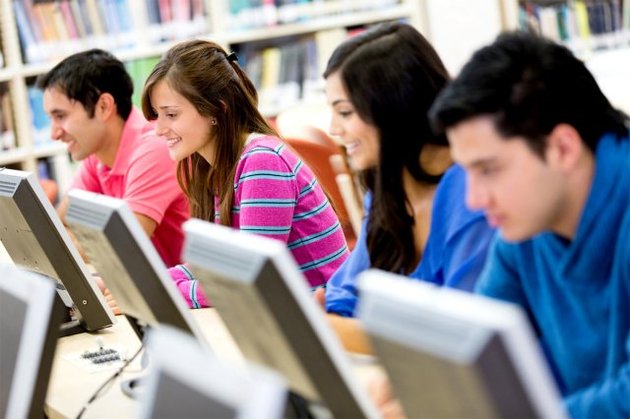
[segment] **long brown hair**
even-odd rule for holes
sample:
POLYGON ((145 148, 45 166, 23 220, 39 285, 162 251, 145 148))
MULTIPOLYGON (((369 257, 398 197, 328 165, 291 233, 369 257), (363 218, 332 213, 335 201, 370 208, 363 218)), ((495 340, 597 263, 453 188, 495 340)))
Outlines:
POLYGON ((257 109, 257 93, 253 84, 238 64, 233 55, 229 55, 215 42, 200 40, 193 40, 180 43, 171 48, 155 67, 145 83, 142 99, 142 107, 145 117, 150 120, 155 120, 157 115, 151 102, 151 93, 158 82, 164 80, 176 91, 194 105, 200 115, 217 119, 214 128, 216 144, 214 164, 210 164, 199 154, 195 153, 179 162, 177 169, 177 175, 180 186, 189 199, 192 216, 205 220, 214 221, 214 195, 219 197, 220 224, 229 226, 231 222, 231 210, 233 203, 235 171, 248 133, 260 133, 278 136, 276 132, 267 122, 257 109))

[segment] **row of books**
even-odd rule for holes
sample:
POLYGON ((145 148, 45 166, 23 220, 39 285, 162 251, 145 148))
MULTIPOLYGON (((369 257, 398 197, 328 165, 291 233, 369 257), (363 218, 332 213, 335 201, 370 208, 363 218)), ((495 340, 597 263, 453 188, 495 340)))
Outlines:
POLYGON ((253 28, 274 26, 279 24, 283 24, 344 14, 349 14, 360 11, 376 10, 394 5, 401 2, 398 0, 229 0, 228 30, 239 30, 253 28))
POLYGON ((179 39, 207 32, 208 28, 204 13, 203 0, 58 0, 54 1, 12 0, 24 60, 28 63, 41 62, 63 57, 77 51, 92 47, 98 47, 115 51, 135 47, 141 42, 153 42, 169 39, 179 39), (134 14, 133 7, 145 7, 148 22, 141 22, 138 13, 134 14))
POLYGON ((585 1, 580 0, 576 1, 540 2, 534 1, 524 1, 520 3, 519 20, 521 28, 536 32, 554 40, 565 43, 575 50, 579 51, 630 45, 630 0, 593 0, 585 1))
POLYGON ((346 29, 338 28, 319 32, 305 37, 286 39, 275 45, 260 47, 250 43, 246 44, 243 49, 239 51, 239 60, 254 83, 259 93, 259 107, 263 113, 271 115, 301 100, 307 100, 312 97, 320 97, 323 93, 323 86, 322 73, 332 50, 348 36, 346 29))

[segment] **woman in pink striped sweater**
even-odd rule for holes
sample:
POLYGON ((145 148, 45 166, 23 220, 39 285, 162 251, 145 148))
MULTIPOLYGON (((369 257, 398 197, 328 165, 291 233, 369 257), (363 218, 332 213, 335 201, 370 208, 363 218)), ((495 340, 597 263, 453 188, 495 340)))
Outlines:
MULTIPOLYGON (((142 108, 147 119, 157 121, 155 133, 167 142, 171 158, 178 161, 178 181, 189 199, 193 217, 209 220, 246 231, 271 237, 286 243, 312 289, 323 286, 349 254, 337 216, 310 169, 290 151, 257 110, 257 94, 252 83, 238 64, 234 54, 227 54, 219 45, 208 41, 195 40, 181 43, 170 49, 148 77, 142 97, 142 108)), ((195 279, 185 266, 179 265, 169 271, 191 307, 203 307, 209 305, 195 279)))

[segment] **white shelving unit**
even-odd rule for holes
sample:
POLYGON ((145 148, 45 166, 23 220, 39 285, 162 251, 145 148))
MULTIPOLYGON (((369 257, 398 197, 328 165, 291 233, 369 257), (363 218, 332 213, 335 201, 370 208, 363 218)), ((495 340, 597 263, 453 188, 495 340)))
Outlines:
MULTIPOLYGON (((393 2, 374 10, 365 10, 368 1, 360 0, 343 0, 322 2, 317 8, 309 11, 314 16, 307 20, 270 27, 231 31, 225 26, 228 20, 229 0, 204 0, 208 27, 214 29, 207 33, 196 35, 196 37, 211 39, 227 48, 231 45, 311 33, 334 28, 355 26, 397 19, 407 19, 417 27, 422 27, 423 0, 404 0, 393 2)), ((51 69, 62 57, 58 57, 38 63, 26 63, 21 54, 15 13, 12 0, 0 0, 0 19, 5 67, 0 69, 0 83, 8 83, 13 108, 16 148, 6 151, 0 151, 0 165, 15 165, 24 170, 37 172, 37 161, 41 158, 52 158, 65 175, 54 173, 53 175, 67 178, 70 162, 63 144, 55 143, 35 148, 32 131, 26 79, 42 74, 51 69)), ((126 61, 161 55, 178 41, 155 43, 149 39, 150 31, 135 30, 133 34, 136 38, 133 47, 111 51, 121 60, 126 61)), ((148 19, 144 0, 128 0, 131 16, 135 28, 147 28, 148 19)), ((43 51, 56 50, 71 53, 90 47, 98 47, 107 49, 107 40, 100 39, 86 42, 82 41, 71 44, 75 49, 69 48, 68 44, 47 46, 43 51)), ((68 188, 67 179, 57 179, 62 193, 68 188)), ((267 116, 275 110, 262 110, 267 116)))
MULTIPOLYGON (((554 7, 569 3, 576 14, 574 18, 578 23, 569 26, 569 40, 564 41, 566 46, 573 51, 576 56, 583 60, 596 79, 601 89, 613 105, 630 114, 630 29, 628 21, 630 14, 630 0, 621 0, 618 4, 611 3, 610 6, 623 7, 620 17, 620 27, 612 27, 612 19, 606 22, 607 30, 596 34, 585 35, 584 30, 579 23, 580 15, 577 11, 577 3, 571 3, 566 0, 534 0, 533 3, 543 8, 538 11, 540 30, 542 34, 560 42, 561 38, 554 7)), ((518 0, 513 8, 509 13, 512 20, 518 28, 518 0)), ((588 9, 588 5, 597 6, 597 1, 589 3, 584 1, 586 13, 591 13, 588 9)), ((583 20, 591 26, 589 17, 585 16, 583 20)))

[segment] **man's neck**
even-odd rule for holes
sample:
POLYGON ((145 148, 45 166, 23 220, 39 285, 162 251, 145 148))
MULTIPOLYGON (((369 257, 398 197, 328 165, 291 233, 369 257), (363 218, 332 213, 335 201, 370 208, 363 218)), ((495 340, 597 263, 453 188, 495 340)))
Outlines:
POLYGON ((105 137, 102 148, 96 153, 96 157, 101 163, 110 168, 113 167, 120 145, 124 128, 125 122, 120 116, 116 116, 112 122, 106 126, 106 129, 104 133, 105 137))
POLYGON ((595 174, 595 159, 593 154, 589 153, 584 153, 581 159, 584 159, 577 166, 577 170, 569 175, 567 187, 568 192, 565 204, 558 215, 558 220, 551 229, 556 233, 572 241, 576 234, 590 194, 595 174))

